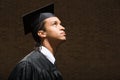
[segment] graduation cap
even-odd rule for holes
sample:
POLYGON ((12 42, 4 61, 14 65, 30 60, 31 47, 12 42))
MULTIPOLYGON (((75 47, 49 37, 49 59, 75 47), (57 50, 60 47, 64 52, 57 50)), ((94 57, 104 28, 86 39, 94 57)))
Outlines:
MULTIPOLYGON (((27 34, 33 32, 33 31, 37 26, 37 25, 43 21, 44 19, 54 16, 54 4, 52 4, 54 3, 50 4, 37 10, 31 12, 23 16, 23 18, 24 30, 25 34, 27 34)), ((39 27, 40 27, 40 26, 39 25, 39 27)))
POLYGON ((52 4, 54 3, 50 4, 41 8, 36 10, 24 15, 23 18, 24 29, 25 35, 29 33, 32 33, 35 40, 36 41, 38 42, 39 41, 38 38, 39 38, 37 34, 38 29, 39 29, 43 27, 38 24, 42 24, 40 23, 46 19, 47 18, 56 16, 54 14, 54 4, 52 4))

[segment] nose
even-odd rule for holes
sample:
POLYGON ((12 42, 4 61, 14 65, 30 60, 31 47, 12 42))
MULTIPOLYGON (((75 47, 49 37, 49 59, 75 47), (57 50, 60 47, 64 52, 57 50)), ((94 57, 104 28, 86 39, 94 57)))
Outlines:
POLYGON ((65 30, 65 26, 64 28, 61 24, 60 27, 60 29, 63 30, 65 30))

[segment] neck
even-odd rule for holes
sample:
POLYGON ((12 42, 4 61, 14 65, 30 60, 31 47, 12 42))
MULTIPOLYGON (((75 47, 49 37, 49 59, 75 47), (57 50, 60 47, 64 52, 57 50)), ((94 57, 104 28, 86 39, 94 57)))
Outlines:
POLYGON ((51 42, 47 40, 44 40, 42 45, 48 49, 54 56, 57 50, 58 44, 54 42, 51 42))

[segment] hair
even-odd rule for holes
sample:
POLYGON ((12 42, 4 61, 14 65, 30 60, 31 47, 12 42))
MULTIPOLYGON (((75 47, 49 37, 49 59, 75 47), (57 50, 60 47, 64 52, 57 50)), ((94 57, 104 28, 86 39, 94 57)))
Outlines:
POLYGON ((45 22, 46 21, 44 21, 40 22, 36 27, 34 31, 33 29, 32 35, 35 41, 36 41, 35 48, 40 46, 41 44, 41 38, 42 37, 38 36, 38 31, 41 30, 45 31, 45 26, 44 28, 45 22))

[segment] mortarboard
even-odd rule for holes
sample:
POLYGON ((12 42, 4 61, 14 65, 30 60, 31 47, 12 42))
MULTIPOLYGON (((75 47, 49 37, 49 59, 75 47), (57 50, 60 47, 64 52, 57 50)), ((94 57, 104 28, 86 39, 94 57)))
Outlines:
MULTIPOLYGON (((38 26, 37 25, 45 19, 50 17, 53 17, 54 16, 54 4, 53 3, 46 6, 26 14, 23 17, 24 32, 25 32, 25 34, 27 34, 33 32, 34 29, 38 28, 38 26)), ((40 26, 39 27, 40 27, 40 26)))
POLYGON ((38 36, 37 33, 38 29, 42 28, 40 27, 42 26, 38 26, 41 22, 45 20, 47 18, 56 16, 54 14, 54 4, 52 4, 54 3, 50 4, 46 6, 31 12, 26 14, 23 16, 23 20, 24 30, 25 34, 32 33, 33 37, 35 40, 35 41, 39 42, 40 41, 38 36))

